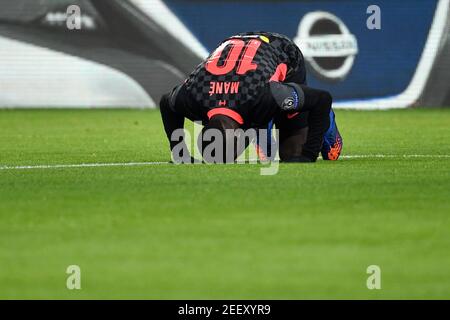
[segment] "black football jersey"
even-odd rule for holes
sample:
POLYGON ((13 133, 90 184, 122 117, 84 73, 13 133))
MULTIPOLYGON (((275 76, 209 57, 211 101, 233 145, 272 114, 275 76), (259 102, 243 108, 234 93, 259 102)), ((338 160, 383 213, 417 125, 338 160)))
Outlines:
POLYGON ((291 74, 297 73, 299 68, 304 68, 302 53, 292 40, 280 34, 264 32, 249 32, 236 35, 224 40, 212 54, 193 71, 186 81, 186 87, 194 100, 205 108, 210 109, 220 107, 224 107, 237 110, 241 107, 256 104, 268 82, 276 77, 275 81, 282 81, 291 74))

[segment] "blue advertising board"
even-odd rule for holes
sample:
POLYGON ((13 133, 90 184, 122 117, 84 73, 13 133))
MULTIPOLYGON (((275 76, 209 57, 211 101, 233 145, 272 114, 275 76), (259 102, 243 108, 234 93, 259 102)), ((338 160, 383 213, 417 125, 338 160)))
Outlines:
MULTIPOLYGON (((374 2, 366 0, 317 1, 236 1, 166 0, 165 4, 181 21, 208 51, 214 49, 221 40, 229 36, 240 32, 261 30, 282 33, 295 40, 304 53, 308 67, 308 85, 328 90, 333 94, 338 106, 349 107, 356 103, 362 108, 375 108, 404 107, 411 103, 411 95, 419 94, 411 90, 421 90, 420 83, 426 80, 439 40, 433 45, 431 37, 441 37, 444 22, 437 23, 435 17, 448 4, 448 0, 378 0, 377 5, 380 10, 380 29, 368 29, 367 20, 372 16, 368 9, 374 2)), ((444 12, 439 19, 445 20, 444 12)))

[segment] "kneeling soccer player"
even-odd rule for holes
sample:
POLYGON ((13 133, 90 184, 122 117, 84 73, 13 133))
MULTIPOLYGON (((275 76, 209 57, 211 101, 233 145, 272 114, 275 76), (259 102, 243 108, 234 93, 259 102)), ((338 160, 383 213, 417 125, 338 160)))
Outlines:
MULTIPOLYGON (((185 148, 175 148, 182 140, 171 139, 175 129, 183 128, 185 118, 195 121, 202 121, 205 126, 203 133, 210 129, 215 129, 224 134, 224 140, 228 143, 225 136, 225 130, 232 129, 266 128, 273 119, 280 132, 280 157, 283 162, 314 162, 321 151, 325 159, 337 159, 340 152, 330 152, 336 143, 338 134, 334 121, 334 115, 331 108, 332 98, 328 92, 308 87, 304 84, 306 72, 301 52, 294 42, 286 37, 275 33, 257 32, 240 34, 224 40, 216 50, 202 63, 195 69, 184 83, 174 88, 172 92, 163 96, 160 103, 160 109, 165 130, 174 158, 186 162, 191 162, 192 158, 187 153, 185 148)), ((231 157, 224 155, 223 162, 231 157)), ((236 159, 237 152, 231 158, 236 159)))

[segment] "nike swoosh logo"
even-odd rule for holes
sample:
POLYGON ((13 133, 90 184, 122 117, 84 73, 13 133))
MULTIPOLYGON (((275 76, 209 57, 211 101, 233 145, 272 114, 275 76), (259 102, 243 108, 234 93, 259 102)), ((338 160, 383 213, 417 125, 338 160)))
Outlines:
POLYGON ((296 113, 288 114, 287 117, 288 119, 292 119, 293 118, 299 114, 299 112, 294 112, 296 113))

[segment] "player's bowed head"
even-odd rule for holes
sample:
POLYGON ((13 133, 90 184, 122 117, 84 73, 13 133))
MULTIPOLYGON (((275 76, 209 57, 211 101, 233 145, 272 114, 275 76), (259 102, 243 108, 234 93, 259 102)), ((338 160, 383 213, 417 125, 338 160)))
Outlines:
POLYGON ((237 134, 240 124, 231 118, 225 115, 214 115, 204 127, 198 138, 197 144, 203 158, 206 163, 233 163, 241 152, 245 149, 246 145, 241 143, 238 135, 237 134))

